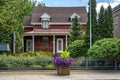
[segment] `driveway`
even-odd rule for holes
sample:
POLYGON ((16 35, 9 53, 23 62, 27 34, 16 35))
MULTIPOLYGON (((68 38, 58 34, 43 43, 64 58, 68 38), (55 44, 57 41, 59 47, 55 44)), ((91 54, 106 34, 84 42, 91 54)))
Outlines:
POLYGON ((16 70, 12 71, 14 70, 10 71, 2 70, 0 72, 0 80, 89 80, 87 79, 92 80, 105 80, 103 79, 111 80, 120 80, 120 71, 108 70, 103 70, 105 71, 101 70, 71 70, 71 71, 70 75, 62 76, 63 75, 58 75, 56 74, 56 70, 16 70))

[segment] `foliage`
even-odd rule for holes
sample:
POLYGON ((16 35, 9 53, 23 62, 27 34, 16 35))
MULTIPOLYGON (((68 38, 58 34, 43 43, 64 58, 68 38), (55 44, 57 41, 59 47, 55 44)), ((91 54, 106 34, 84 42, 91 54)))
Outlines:
POLYGON ((112 9, 110 5, 109 5, 107 9, 105 11, 105 24, 104 24, 107 29, 108 30, 103 32, 105 32, 105 38, 113 38, 113 14, 112 16, 113 12, 112 14, 112 9))
POLYGON ((115 58, 120 57, 119 55, 118 57, 120 50, 120 40, 118 39, 110 38, 106 38, 101 40, 96 41, 92 48, 88 50, 88 54, 87 52, 88 56, 88 57, 93 58, 101 58, 99 59, 104 58, 115 58))
MULTIPOLYGON (((92 14, 91 18, 92 32, 92 43, 93 45, 95 41, 99 39, 98 37, 99 35, 98 31, 99 29, 97 25, 97 21, 96 17, 97 19, 96 6, 96 0, 91 0, 91 14, 92 14)), ((86 49, 86 50, 85 54, 87 51, 90 47, 90 16, 89 18, 90 14, 90 7, 88 9, 88 17, 87 28, 85 37, 85 41, 84 45, 86 49)), ((90 2, 89 5, 90 6, 90 2)))
POLYGON ((67 51, 63 52, 65 51, 62 52, 60 57, 57 57, 53 58, 53 60, 52 61, 55 66, 60 66, 64 67, 69 66, 72 64, 73 64, 73 59, 69 57, 69 54, 71 54, 67 51))
MULTIPOLYGON (((17 56, 13 56, 9 55, 10 56, 5 55, 1 55, 0 58, 0 68, 11 68, 9 69, 13 68, 11 69, 18 68, 34 68, 32 69, 37 68, 43 68, 41 69, 46 68, 50 68, 48 66, 52 64, 52 63, 51 59, 52 60, 51 56, 46 55, 48 54, 43 54, 46 52, 41 53, 43 52, 36 52, 34 56, 34 53, 29 53, 21 54, 17 56), (28 55, 29 54, 31 55, 28 55)), ((52 65, 51 68, 53 68, 52 65)))
POLYGON ((45 3, 41 2, 39 2, 37 6, 41 7, 45 7, 45 3))
POLYGON ((11 47, 12 45, 12 37, 11 35, 14 31, 16 34, 16 49, 18 52, 21 48, 22 40, 21 41, 23 29, 22 24, 24 16, 28 16, 31 15, 33 7, 34 7, 34 5, 31 1, 30 3, 30 0, 11 0, 13 1, 9 0, 0 0, 0 5, 1 3, 0 8, 0 34, 1 34, 0 38, 0 42, 6 42, 10 44, 11 47))
POLYGON ((82 36, 81 32, 81 28, 78 17, 76 15, 74 19, 73 17, 72 26, 72 28, 70 32, 69 41, 70 43, 76 40, 82 39, 81 38, 81 34, 82 36))
POLYGON ((84 54, 85 50, 85 48, 83 44, 85 42, 82 40, 77 40, 73 42, 68 46, 67 51, 71 52, 70 53, 70 56, 74 58, 75 57, 85 56, 85 52, 84 54))
POLYGON ((67 59, 68 58, 70 58, 70 52, 68 51, 63 51, 61 55, 60 54, 61 58, 67 59))
POLYGON ((42 55, 43 57, 44 55, 51 58, 53 57, 53 53, 49 52, 44 52, 38 51, 40 52, 26 52, 19 55, 25 57, 26 57, 30 56, 28 57, 32 57, 37 56, 35 57, 40 56, 42 55))
POLYGON ((108 38, 113 38, 113 23, 112 10, 110 4, 107 9, 104 9, 103 5, 100 10, 98 22, 99 24, 98 23, 99 28, 99 32, 98 30, 99 34, 99 39, 108 38))
POLYGON ((105 24, 105 10, 103 6, 101 6, 99 15, 97 16, 99 16, 98 23, 98 27, 100 28, 99 33, 99 39, 103 39, 105 34, 106 29, 105 24))

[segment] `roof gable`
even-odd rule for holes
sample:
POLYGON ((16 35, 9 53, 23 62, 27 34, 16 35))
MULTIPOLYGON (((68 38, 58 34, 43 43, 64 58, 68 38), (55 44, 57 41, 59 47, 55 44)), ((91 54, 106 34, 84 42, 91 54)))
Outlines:
POLYGON ((41 19, 44 20, 50 20, 50 15, 47 14, 47 13, 43 13, 45 14, 41 15, 41 19))
POLYGON ((71 20, 76 16, 79 18, 81 17, 76 13, 75 12, 70 16, 71 20))

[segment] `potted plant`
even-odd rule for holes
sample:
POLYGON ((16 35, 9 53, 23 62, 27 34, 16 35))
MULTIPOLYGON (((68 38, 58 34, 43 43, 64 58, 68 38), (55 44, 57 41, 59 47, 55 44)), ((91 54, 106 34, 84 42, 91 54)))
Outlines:
POLYGON ((66 51, 63 51, 59 57, 55 57, 53 60, 53 64, 56 66, 57 70, 57 74, 60 75, 69 75, 70 73, 70 65, 73 64, 73 60, 74 59, 70 58, 70 52, 66 51))

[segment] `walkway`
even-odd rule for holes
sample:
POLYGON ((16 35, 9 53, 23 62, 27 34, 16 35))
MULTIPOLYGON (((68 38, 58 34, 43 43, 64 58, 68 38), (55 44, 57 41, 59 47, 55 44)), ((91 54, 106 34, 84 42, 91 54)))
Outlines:
POLYGON ((0 71, 0 80, 89 80, 87 79, 92 80, 101 80, 106 79, 111 80, 115 79, 113 80, 120 80, 120 71, 115 71, 109 70, 111 71, 105 70, 106 71, 94 70, 71 70, 71 74, 66 76, 64 76, 56 75, 56 70, 28 70, 30 71, 26 70, 20 70, 16 71, 0 71))

